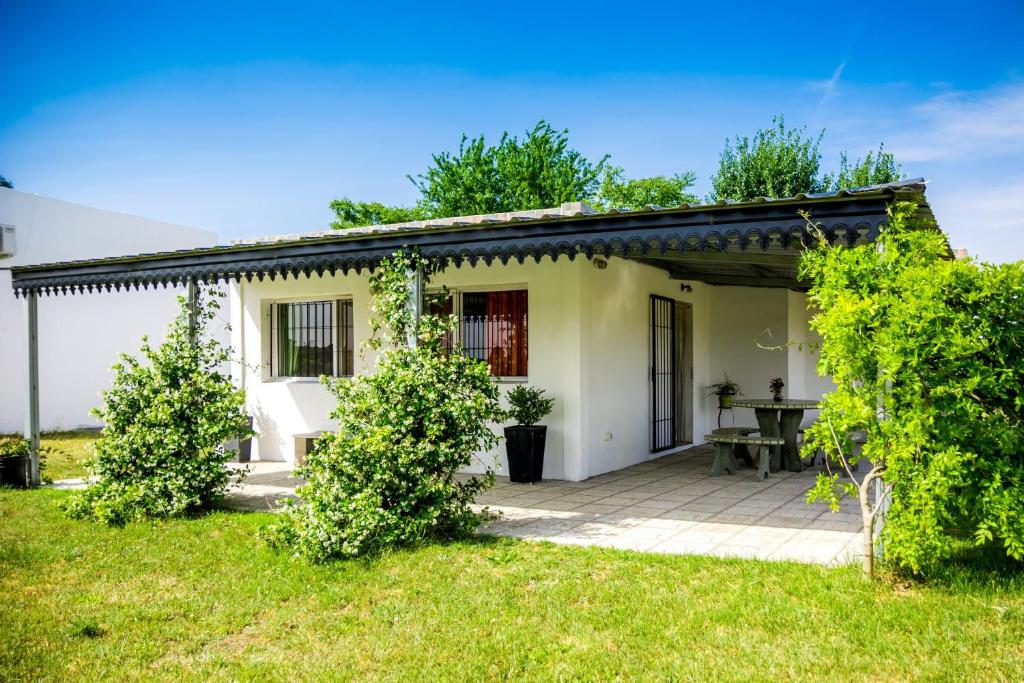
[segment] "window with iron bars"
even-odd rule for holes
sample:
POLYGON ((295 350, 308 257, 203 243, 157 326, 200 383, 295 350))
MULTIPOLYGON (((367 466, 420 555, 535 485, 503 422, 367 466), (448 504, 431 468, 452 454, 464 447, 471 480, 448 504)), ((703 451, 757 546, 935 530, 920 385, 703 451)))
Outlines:
POLYGON ((276 378, 318 377, 324 375, 337 377, 352 376, 354 369, 353 307, 351 300, 340 299, 273 303, 270 308, 271 336, 271 375, 276 378))
POLYGON ((456 339, 446 338, 446 345, 450 350, 457 341, 465 355, 488 362, 491 376, 510 378, 524 378, 528 376, 528 290, 499 290, 490 291, 452 292, 451 296, 442 303, 435 304, 432 308, 432 313, 446 315, 455 314, 458 321, 455 334, 456 339))

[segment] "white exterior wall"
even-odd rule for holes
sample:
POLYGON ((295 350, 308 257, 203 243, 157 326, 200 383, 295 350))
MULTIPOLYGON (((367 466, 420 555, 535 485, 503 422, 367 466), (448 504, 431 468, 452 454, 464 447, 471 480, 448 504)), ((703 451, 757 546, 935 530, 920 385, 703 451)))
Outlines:
MULTIPOLYGON (((187 248, 215 244, 214 232, 88 207, 0 187, 0 224, 16 226, 16 256, 0 259, 0 357, 0 433, 21 432, 24 427, 27 386, 24 300, 14 298, 9 268, 13 266, 187 248)), ((175 313, 177 291, 165 289, 39 297, 39 348, 41 428, 47 430, 97 425, 88 411, 99 404, 99 392, 110 384, 110 368, 120 352, 137 350, 143 334, 158 340, 175 313)))
POLYGON ((693 429, 696 443, 701 443, 709 419, 701 391, 708 382, 707 360, 709 353, 708 298, 712 288, 699 283, 692 283, 693 292, 683 292, 679 281, 671 280, 666 272, 658 268, 612 257, 604 270, 585 263, 585 282, 583 358, 585 367, 583 435, 587 456, 582 479, 665 455, 651 452, 650 345, 650 295, 658 295, 691 304, 693 315, 693 429))
MULTIPOLYGON (((650 453, 650 295, 656 294, 692 305, 693 435, 696 444, 717 422, 717 398, 707 396, 706 387, 727 372, 752 397, 768 396, 768 380, 781 375, 787 381, 787 396, 815 398, 822 384, 814 375, 814 358, 788 345, 790 338, 807 338, 805 295, 777 289, 709 286, 694 282, 689 293, 660 269, 612 257, 604 270, 585 260, 516 264, 450 268, 431 282, 454 289, 526 288, 529 293, 528 347, 529 382, 556 398, 554 412, 544 422, 549 426, 544 478, 580 480, 663 455, 650 453)), ((352 298, 356 344, 368 336, 370 300, 367 275, 341 275, 246 283, 232 286, 233 347, 244 352, 247 367, 235 366, 236 376, 245 386, 259 436, 254 442, 253 458, 291 461, 294 435, 335 427, 328 416, 335 404, 327 391, 314 379, 275 380, 269 377, 269 335, 260 332, 269 326, 269 302, 278 300, 352 298)), ((506 470, 502 444, 495 452, 480 456, 506 470)), ((756 425, 752 412, 736 409, 735 423, 756 425)), ((373 362, 356 354, 356 372, 371 370, 373 362)))
MULTIPOLYGON (((303 299, 352 298, 356 346, 369 335, 370 300, 367 275, 341 275, 234 284, 231 295, 233 316, 232 345, 245 359, 245 372, 236 364, 234 372, 245 387, 259 437, 254 440, 253 458, 286 461, 293 460, 293 435, 336 427, 329 415, 335 404, 328 391, 315 379, 272 379, 269 370, 269 334, 261 334, 261 329, 269 329, 269 304, 276 300, 303 299)), ((501 266, 451 268, 434 279, 430 286, 445 285, 452 289, 526 288, 528 292, 528 368, 530 384, 546 389, 557 401, 553 412, 546 422, 549 426, 544 474, 550 478, 564 478, 568 461, 571 472, 580 472, 581 447, 578 428, 570 427, 579 421, 579 311, 572 298, 581 264, 542 262, 501 266)), ((505 470, 503 445, 496 452, 480 455, 505 470)), ((357 349, 355 363, 357 373, 372 370, 373 358, 361 358, 357 349)), ((483 463, 473 469, 483 471, 483 463)), ((505 390, 515 385, 504 383, 505 390)))

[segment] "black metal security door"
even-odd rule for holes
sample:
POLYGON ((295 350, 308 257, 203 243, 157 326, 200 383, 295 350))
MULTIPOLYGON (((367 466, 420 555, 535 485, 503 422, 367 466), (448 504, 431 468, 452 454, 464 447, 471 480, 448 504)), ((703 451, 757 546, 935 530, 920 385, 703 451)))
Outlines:
POLYGON ((675 301, 652 294, 651 299, 651 359, 650 368, 652 409, 651 414, 651 450, 655 452, 672 448, 675 444, 676 424, 676 360, 675 356, 676 312, 675 301))

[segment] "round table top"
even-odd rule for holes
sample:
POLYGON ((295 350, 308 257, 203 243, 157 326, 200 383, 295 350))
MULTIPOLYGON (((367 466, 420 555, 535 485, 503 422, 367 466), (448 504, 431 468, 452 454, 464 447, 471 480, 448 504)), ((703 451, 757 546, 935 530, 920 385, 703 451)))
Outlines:
POLYGON ((815 400, 795 399, 786 398, 780 401, 776 401, 771 398, 755 398, 751 399, 734 399, 733 406, 738 407, 761 409, 784 410, 801 410, 814 409, 819 407, 819 401, 815 400))

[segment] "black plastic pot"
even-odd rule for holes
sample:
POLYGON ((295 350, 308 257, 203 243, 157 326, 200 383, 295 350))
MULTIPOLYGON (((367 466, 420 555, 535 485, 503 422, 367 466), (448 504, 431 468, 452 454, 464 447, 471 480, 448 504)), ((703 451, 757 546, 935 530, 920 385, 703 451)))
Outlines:
POLYGON ((26 488, 28 484, 29 455, 19 455, 17 456, 0 456, 0 486, 10 486, 20 488, 26 488))
POLYGON ((542 481, 543 463, 547 427, 542 425, 530 426, 523 426, 519 425, 504 428, 510 481, 518 483, 532 483, 542 481))
MULTIPOLYGON (((238 460, 239 463, 249 463, 251 460, 251 452, 252 440, 250 436, 239 441, 238 460)), ((249 428, 252 429, 254 420, 252 416, 248 416, 249 428)))

